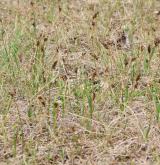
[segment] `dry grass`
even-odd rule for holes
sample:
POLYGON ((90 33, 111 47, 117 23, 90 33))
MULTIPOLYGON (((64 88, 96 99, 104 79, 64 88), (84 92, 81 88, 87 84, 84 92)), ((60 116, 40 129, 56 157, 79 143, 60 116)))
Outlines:
POLYGON ((160 32, 159 28, 160 18, 160 5, 158 0, 36 0, 32 1, 26 0, 1 0, 0 3, 0 164, 23 164, 27 165, 34 164, 57 164, 76 165, 80 164, 87 165, 106 165, 127 164, 134 165, 139 164, 143 165, 160 164, 160 59, 160 32))

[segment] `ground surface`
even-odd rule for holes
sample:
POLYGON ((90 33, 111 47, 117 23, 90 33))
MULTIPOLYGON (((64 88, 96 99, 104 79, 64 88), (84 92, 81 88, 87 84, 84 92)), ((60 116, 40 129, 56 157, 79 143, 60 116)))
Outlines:
POLYGON ((149 165, 160 164, 160 32, 159 28, 160 20, 160 2, 157 0, 32 0, 1 0, 0 3, 0 164, 13 164, 17 165, 22 164, 29 165, 33 164, 84 165, 115 165, 119 164, 136 165, 149 165))

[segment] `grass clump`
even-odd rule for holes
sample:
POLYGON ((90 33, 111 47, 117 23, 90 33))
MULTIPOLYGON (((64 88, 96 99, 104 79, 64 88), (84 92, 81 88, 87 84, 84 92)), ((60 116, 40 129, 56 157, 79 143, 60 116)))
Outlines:
POLYGON ((160 50, 159 21, 159 3, 155 0, 128 0, 124 1, 120 0, 113 1, 97 0, 67 0, 63 1, 37 0, 33 1, 1 0, 0 5, 0 149, 0 162, 7 164, 93 164, 101 165, 104 164, 159 164, 159 148, 160 92, 160 58, 159 54, 160 50))

